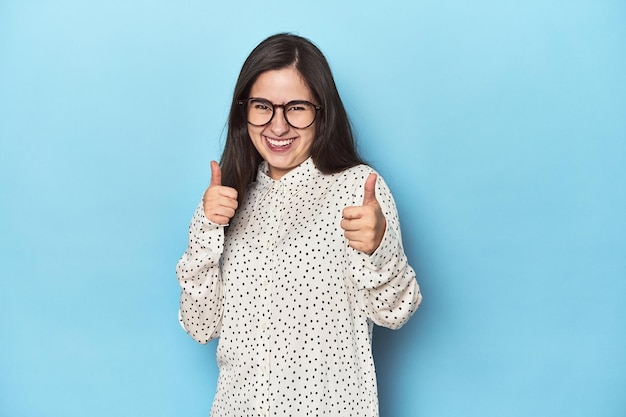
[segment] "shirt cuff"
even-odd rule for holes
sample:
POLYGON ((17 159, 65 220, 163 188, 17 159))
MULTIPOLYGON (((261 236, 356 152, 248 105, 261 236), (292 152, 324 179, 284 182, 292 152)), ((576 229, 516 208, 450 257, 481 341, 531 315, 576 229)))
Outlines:
POLYGON ((193 216, 192 223, 192 227, 194 232, 198 237, 208 232, 213 232, 221 228, 228 226, 228 224, 223 224, 225 225, 215 223, 206 217, 202 201, 200 201, 193 216))
POLYGON ((372 271, 378 271, 382 269, 384 265, 388 263, 397 251, 398 243, 393 230, 390 226, 388 221, 386 227, 382 241, 376 250, 370 255, 360 252, 363 256, 365 266, 372 271))

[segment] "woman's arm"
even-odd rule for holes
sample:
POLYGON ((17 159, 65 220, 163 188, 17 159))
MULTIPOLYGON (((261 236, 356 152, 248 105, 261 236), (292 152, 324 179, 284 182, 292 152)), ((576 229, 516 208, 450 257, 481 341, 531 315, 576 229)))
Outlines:
MULTIPOLYGON (((369 255, 353 248, 346 241, 346 249, 349 260, 346 273, 356 288, 360 291, 364 309, 371 320, 378 325, 394 329, 401 327, 412 315, 419 305, 422 298, 414 270, 409 264, 403 249, 400 228, 396 206, 389 189, 383 180, 379 176, 376 182, 375 197, 386 222, 382 240, 374 252, 369 255)), ((364 191, 362 185, 357 184, 355 203, 363 200, 364 191)))
POLYGON ((221 321, 223 308, 222 301, 222 288, 220 268, 220 259, 224 245, 224 226, 212 222, 206 218, 202 202, 194 213, 189 229, 189 236, 188 247, 177 264, 176 271, 178 280, 181 290, 179 317, 181 324, 189 335, 197 341, 204 344, 219 336, 221 328, 221 321))

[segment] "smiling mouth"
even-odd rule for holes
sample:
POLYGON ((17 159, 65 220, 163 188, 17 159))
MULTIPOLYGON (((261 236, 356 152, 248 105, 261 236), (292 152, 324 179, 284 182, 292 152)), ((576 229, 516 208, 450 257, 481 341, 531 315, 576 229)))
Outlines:
POLYGON ((295 138, 276 140, 278 139, 274 139, 267 137, 265 137, 266 142, 269 144, 270 148, 277 149, 282 149, 286 148, 290 145, 295 141, 295 138))

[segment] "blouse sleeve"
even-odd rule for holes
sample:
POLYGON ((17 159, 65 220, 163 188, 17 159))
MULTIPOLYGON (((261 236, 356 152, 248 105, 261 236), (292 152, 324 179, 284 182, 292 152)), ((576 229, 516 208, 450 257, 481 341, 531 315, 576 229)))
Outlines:
POLYGON ((221 320, 223 308, 222 299, 222 288, 220 268, 220 258, 223 251, 224 239, 224 227, 212 222, 205 217, 203 204, 200 203, 193 216, 189 229, 188 247, 177 264, 176 269, 177 276, 181 291, 179 314, 180 323, 186 331, 194 340, 204 344, 219 336, 221 328, 221 320))
MULTIPOLYGON (((398 329, 409 319, 418 307, 422 299, 415 272, 409 264, 402 245, 399 221, 395 203, 388 187, 378 174, 376 189, 376 196, 386 220, 386 228, 382 242, 371 256, 354 249, 346 244, 346 248, 348 256, 348 275, 354 286, 361 292, 361 301, 368 318, 378 325, 393 329, 398 329)), ((355 192, 356 199, 355 204, 361 204, 363 197, 363 184, 355 192)))

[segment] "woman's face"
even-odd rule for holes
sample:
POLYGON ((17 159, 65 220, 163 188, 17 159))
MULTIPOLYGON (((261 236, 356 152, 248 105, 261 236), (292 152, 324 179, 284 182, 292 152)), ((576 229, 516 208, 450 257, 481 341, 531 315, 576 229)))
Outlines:
MULTIPOLYGON (((283 107, 275 107, 273 119, 265 126, 255 126, 248 124, 248 132, 253 144, 262 157, 268 164, 270 177, 277 180, 309 158, 315 134, 315 123, 303 129, 297 129, 289 125, 285 119, 283 107)), ((261 74, 252 86, 249 97, 264 99, 275 105, 282 105, 295 100, 304 100, 315 104, 312 94, 296 69, 290 68, 268 71, 261 74)))

